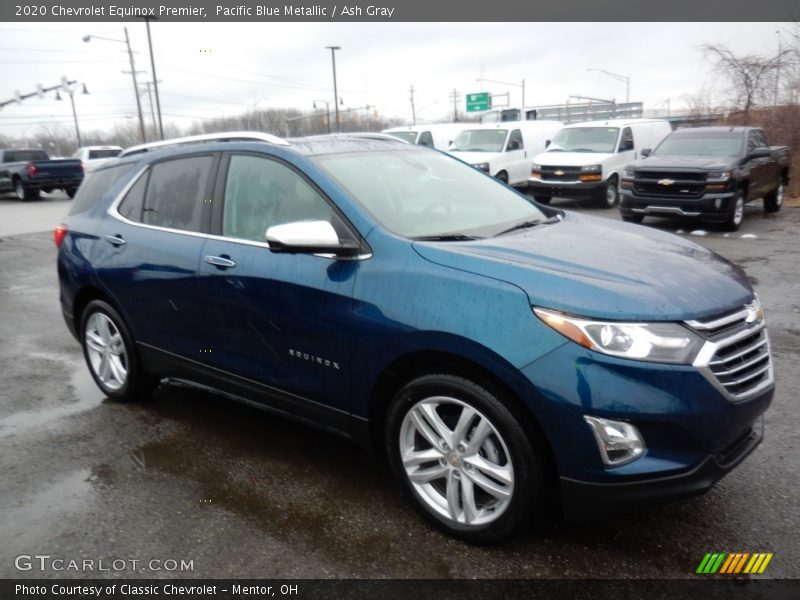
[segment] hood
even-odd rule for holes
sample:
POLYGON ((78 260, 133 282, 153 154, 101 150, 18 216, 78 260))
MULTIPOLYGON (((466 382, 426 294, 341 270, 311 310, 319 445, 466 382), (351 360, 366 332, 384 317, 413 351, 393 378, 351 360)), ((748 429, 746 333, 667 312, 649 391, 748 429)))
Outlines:
POLYGON ((472 165, 491 161, 501 154, 501 152, 491 152, 469 151, 447 151, 452 155, 467 163, 472 165))
POLYGON ((537 155, 533 160, 534 163, 546 166, 583 166, 601 163, 613 155, 609 153, 589 152, 575 152, 547 151, 537 155))
POLYGON ((727 160, 723 157, 701 156, 669 157, 652 156, 645 159, 637 161, 631 164, 634 168, 681 169, 701 169, 705 170, 730 169, 735 164, 735 160, 727 160))
POLYGON ((619 320, 661 320, 676 321, 707 317, 734 310, 753 299, 753 291, 744 273, 740 268, 708 250, 683 238, 646 227, 568 213, 564 220, 481 241, 440 243, 414 242, 414 248, 424 258, 435 263, 511 283, 525 291, 532 305, 559 310, 581 316, 619 320))

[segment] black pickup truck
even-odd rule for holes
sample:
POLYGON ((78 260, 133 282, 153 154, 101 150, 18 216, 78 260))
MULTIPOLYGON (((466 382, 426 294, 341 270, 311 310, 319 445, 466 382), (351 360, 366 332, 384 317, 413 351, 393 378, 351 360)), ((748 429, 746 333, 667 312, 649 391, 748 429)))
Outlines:
POLYGON ((40 191, 50 192, 56 189, 63 189, 70 198, 74 196, 83 178, 83 168, 80 160, 66 159, 50 160, 46 152, 40 149, 1 149, 0 154, 0 192, 13 191, 19 200, 27 201, 38 198, 40 191))
POLYGON ((624 170, 620 186, 621 199, 620 209, 623 220, 640 223, 645 216, 688 217, 721 224, 725 229, 733 231, 739 228, 743 219, 745 203, 762 197, 765 212, 778 212, 783 204, 784 191, 789 179, 790 150, 785 146, 768 146, 763 129, 751 127, 700 127, 674 131, 662 141, 652 153, 645 149, 641 154, 646 157, 628 165, 624 170))

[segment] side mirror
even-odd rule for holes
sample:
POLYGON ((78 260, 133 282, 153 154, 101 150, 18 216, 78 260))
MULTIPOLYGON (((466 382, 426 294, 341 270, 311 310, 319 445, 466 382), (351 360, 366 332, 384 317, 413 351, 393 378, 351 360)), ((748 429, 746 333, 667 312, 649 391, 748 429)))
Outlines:
POLYGON ((543 147, 548 148, 551 143, 551 139, 550 141, 549 139, 545 141, 545 146, 543 147))
POLYGON ((749 158, 763 158, 770 157, 772 153, 770 148, 766 147, 758 147, 749 153, 749 158))
POLYGON ((519 150, 520 146, 520 145, 518 141, 512 141, 508 143, 507 151, 519 150))
POLYGON ((643 158, 649 157, 651 154, 652 150, 649 148, 645 148, 641 150, 640 155, 643 158))
POLYGON ((328 254, 333 254, 339 257, 353 256, 357 255, 360 249, 357 243, 347 240, 340 240, 332 225, 326 221, 299 221, 273 226, 266 230, 266 240, 272 252, 279 253, 328 254))

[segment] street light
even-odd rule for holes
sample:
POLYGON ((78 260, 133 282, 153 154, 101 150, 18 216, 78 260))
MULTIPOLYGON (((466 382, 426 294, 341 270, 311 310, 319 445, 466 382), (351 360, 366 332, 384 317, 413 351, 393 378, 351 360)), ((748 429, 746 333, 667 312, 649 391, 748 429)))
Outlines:
POLYGON ((125 40, 122 40, 95 35, 87 35, 82 38, 85 43, 89 42, 93 39, 98 39, 126 44, 129 57, 131 71, 133 82, 133 87, 135 96, 140 127, 140 132, 143 143, 147 141, 146 137, 144 121, 139 94, 139 90, 136 77, 136 72, 133 54, 130 44, 127 27, 124 26, 125 40))
MULTIPOLYGON (((60 87, 70 98, 77 140, 77 146, 82 147, 82 143, 74 99, 74 92, 78 82, 71 81, 73 82, 67 81, 66 77, 62 79, 62 86, 60 87)), ((89 95, 85 82, 82 86, 82 95, 89 95)), ((62 99, 57 90, 55 101, 61 101, 62 99)))
POLYGON ((603 69, 597 68, 589 68, 585 71, 597 71, 605 74, 626 84, 626 103, 629 103, 630 78, 631 77, 611 72, 603 69))
POLYGON ((338 99, 338 92, 337 85, 336 72, 335 51, 342 48, 338 46, 326 46, 325 48, 331 50, 332 64, 333 78, 334 92, 334 103, 335 109, 336 127, 337 133, 340 133, 339 113, 338 104, 335 100, 338 99))

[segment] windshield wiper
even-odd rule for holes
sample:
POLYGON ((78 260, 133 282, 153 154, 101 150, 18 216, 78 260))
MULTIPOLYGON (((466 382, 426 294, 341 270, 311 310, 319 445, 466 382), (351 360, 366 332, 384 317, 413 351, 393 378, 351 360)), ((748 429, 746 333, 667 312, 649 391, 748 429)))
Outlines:
POLYGON ((414 241, 440 241, 444 242, 455 241, 472 241, 484 238, 458 233, 450 233, 448 234, 421 236, 410 238, 414 241))
POLYGON ((544 219, 527 220, 517 224, 496 234, 495 237, 520 230, 534 227, 538 225, 556 223, 561 221, 561 217, 558 215, 554 215, 554 216, 544 219))

